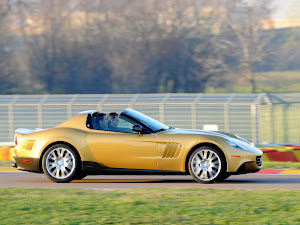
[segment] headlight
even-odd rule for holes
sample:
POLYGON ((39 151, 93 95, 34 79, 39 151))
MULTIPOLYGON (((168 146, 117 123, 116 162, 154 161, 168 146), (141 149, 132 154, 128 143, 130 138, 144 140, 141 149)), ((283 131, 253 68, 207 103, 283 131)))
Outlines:
POLYGON ((233 141, 228 139, 225 139, 231 146, 235 148, 244 150, 244 148, 243 148, 233 141))
POLYGON ((244 142, 250 145, 252 144, 245 139, 237 135, 235 135, 239 140, 244 142))

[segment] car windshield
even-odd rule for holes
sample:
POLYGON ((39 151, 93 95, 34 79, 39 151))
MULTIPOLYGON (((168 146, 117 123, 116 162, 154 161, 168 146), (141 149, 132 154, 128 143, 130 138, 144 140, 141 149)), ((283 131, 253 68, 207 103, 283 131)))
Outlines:
POLYGON ((121 113, 127 115, 139 121, 148 127, 155 132, 157 132, 169 129, 169 127, 141 113, 131 109, 126 109, 121 113))

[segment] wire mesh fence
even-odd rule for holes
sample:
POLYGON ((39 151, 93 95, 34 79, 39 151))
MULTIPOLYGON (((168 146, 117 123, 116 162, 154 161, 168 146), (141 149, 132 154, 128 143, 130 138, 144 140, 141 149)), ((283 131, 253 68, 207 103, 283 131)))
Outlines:
POLYGON ((93 95, 0 95, 0 142, 13 142, 14 134, 15 129, 23 127, 28 128, 51 128, 70 118, 79 112, 91 109, 95 109, 106 113, 113 112, 120 112, 126 108, 132 108, 141 112, 170 126, 178 128, 199 129, 203 129, 209 127, 216 130, 233 133, 240 135, 257 145, 272 143, 300 143, 300 93, 282 94, 277 94, 269 95, 264 93, 260 94, 199 94, 129 94, 119 95, 115 94, 93 95))

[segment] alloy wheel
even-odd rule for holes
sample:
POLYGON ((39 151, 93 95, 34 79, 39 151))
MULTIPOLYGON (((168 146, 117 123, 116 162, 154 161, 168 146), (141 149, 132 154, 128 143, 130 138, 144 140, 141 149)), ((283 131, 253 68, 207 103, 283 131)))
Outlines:
POLYGON ((62 147, 57 147, 50 151, 46 158, 46 168, 49 175, 56 179, 65 179, 69 177, 73 172, 75 168, 75 158, 73 154, 69 149, 62 147))
POLYGON ((199 179, 200 183, 201 181, 205 182, 209 182, 217 178, 221 172, 222 166, 222 161, 218 153, 213 150, 208 148, 203 148, 205 149, 200 149, 198 150, 194 153, 190 162, 190 167, 195 178, 199 179))

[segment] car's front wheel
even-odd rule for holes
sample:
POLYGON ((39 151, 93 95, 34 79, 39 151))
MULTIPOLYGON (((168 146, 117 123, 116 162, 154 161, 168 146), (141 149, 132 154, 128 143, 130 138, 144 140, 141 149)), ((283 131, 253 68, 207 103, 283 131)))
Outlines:
POLYGON ((221 179, 222 176, 225 172, 226 163, 225 160, 221 154, 215 149, 211 147, 200 147, 194 151, 189 160, 188 165, 189 171, 191 175, 197 182, 204 183, 212 183, 216 181, 221 179))
POLYGON ((53 181, 59 183, 64 183, 69 182, 76 178, 78 172, 79 166, 79 158, 76 153, 70 146, 62 144, 57 144, 48 149, 45 153, 42 160, 42 165, 43 171, 48 178, 53 181))

